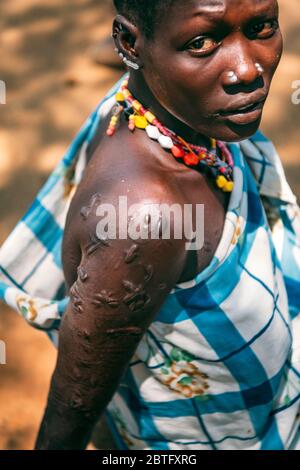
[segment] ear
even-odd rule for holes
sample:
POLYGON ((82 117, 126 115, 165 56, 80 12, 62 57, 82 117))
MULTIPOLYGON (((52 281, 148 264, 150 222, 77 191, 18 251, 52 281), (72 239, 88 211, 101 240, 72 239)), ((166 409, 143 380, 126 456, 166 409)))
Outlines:
POLYGON ((142 65, 139 55, 137 51, 137 44, 141 39, 141 35, 139 29, 130 21, 122 15, 117 15, 113 22, 113 27, 112 36, 114 40, 115 44, 117 50, 125 56, 129 60, 136 63, 141 69, 142 65))

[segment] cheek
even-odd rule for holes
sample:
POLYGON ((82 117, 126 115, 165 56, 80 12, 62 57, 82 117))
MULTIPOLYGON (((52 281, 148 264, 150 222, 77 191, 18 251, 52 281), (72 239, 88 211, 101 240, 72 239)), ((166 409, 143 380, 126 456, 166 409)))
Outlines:
POLYGON ((203 62, 194 58, 184 57, 180 54, 174 54, 174 52, 160 49, 159 62, 157 59, 158 55, 157 50, 147 57, 144 68, 144 77, 149 87, 152 91, 159 102, 164 105, 174 105, 176 102, 180 106, 197 102, 205 102, 208 91, 212 89, 212 84, 215 80, 210 66, 206 68, 203 62))
POLYGON ((167 106, 168 108, 173 107, 180 108, 183 112, 187 107, 190 111, 192 105, 193 109, 196 106, 206 106, 209 94, 212 93, 213 84, 217 80, 211 74, 205 73, 203 66, 196 60, 179 60, 171 65, 165 64, 156 70, 156 75, 146 76, 147 81, 156 97, 161 104, 167 106))
POLYGON ((260 60, 265 69, 269 75, 270 79, 272 78, 279 64, 282 55, 283 47, 283 43, 282 36, 279 31, 274 39, 274 43, 272 47, 265 47, 260 53, 260 60))

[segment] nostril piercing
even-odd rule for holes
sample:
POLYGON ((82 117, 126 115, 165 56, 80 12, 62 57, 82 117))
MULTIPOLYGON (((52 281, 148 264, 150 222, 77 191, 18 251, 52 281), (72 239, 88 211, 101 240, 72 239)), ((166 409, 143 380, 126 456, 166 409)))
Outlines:
POLYGON ((235 72, 233 71, 229 71, 227 75, 229 79, 232 83, 236 83, 238 80, 238 78, 235 72))
POLYGON ((263 67, 258 63, 255 63, 256 69, 257 67, 258 72, 263 73, 264 71, 263 67))

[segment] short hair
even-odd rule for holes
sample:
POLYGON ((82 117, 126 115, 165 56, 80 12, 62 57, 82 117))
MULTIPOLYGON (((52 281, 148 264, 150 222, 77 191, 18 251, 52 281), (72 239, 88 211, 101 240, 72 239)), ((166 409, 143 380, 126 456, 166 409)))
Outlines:
POLYGON ((165 12, 171 5, 174 0, 114 0, 114 4, 117 12, 123 15, 140 28, 146 38, 150 39, 154 37, 155 26, 159 23, 159 18, 161 18, 165 12))

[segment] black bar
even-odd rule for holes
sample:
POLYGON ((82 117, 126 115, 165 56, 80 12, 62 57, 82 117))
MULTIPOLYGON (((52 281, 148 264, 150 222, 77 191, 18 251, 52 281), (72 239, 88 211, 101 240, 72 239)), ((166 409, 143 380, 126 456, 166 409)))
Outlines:
POLYGON ((83 464, 88 466, 88 468, 99 468, 104 469, 109 466, 118 466, 135 469, 147 465, 148 467, 162 465, 174 465, 178 467, 185 465, 198 470, 208 470, 211 468, 223 468, 230 464, 230 470, 236 462, 239 469, 243 470, 250 467, 254 470, 261 468, 269 468, 283 464, 291 464, 294 459, 296 460, 296 467, 298 467, 297 460, 300 458, 296 451, 133 451, 104 451, 4 451, 0 452, 0 465, 6 465, 2 468, 10 468, 10 465, 21 464, 22 466, 35 464, 40 465, 41 463, 54 464, 60 463, 65 460, 69 468, 72 463, 77 467, 83 464))

